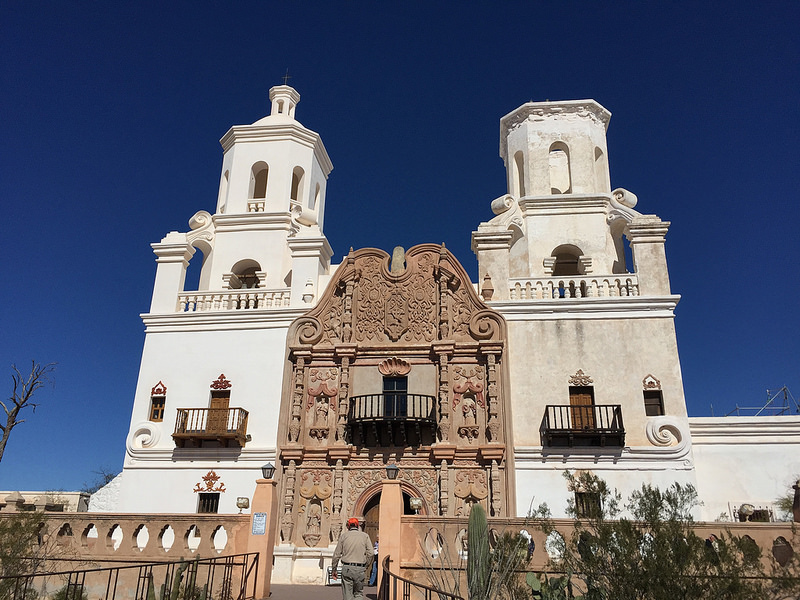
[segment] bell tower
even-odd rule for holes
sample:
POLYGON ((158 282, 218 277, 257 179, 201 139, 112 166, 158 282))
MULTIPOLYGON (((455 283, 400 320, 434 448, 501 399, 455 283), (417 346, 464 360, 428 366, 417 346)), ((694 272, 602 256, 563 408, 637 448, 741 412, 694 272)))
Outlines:
MULTIPOLYGON (((634 210, 637 200, 635 195, 621 188, 612 191, 607 156, 606 132, 611 113, 594 100, 571 101, 526 103, 502 118, 500 124, 500 154, 506 166, 508 192, 491 203, 495 218, 481 225, 473 235, 473 249, 478 255, 480 280, 489 275, 495 291, 494 298, 501 300, 513 296, 514 280, 527 280, 531 278, 590 277, 606 278, 630 273, 634 266, 626 264, 624 236, 630 241, 641 287, 649 293, 669 294, 669 288, 662 243, 669 225, 654 216, 644 217, 634 210)), ((617 283, 616 295, 639 295, 632 281, 617 283)), ((573 293, 592 296, 591 282, 581 281, 583 289, 573 293)), ((542 293, 555 293, 552 285, 542 293)), ((556 288, 563 285, 560 281, 552 282, 556 288)))
MULTIPOLYGON (((270 88, 270 114, 250 125, 234 126, 220 140, 224 153, 216 210, 213 215, 201 210, 189 221, 191 231, 185 234, 172 233, 153 248, 162 264, 162 251, 174 256, 176 242, 185 247, 179 258, 185 263, 199 248, 204 255, 199 291, 217 291, 256 288, 274 290, 269 299, 276 298, 279 305, 306 306, 318 297, 319 276, 328 273, 332 251, 323 231, 327 179, 333 167, 320 136, 302 125, 295 117, 300 95, 292 86, 283 85, 270 88)), ((157 273, 156 286, 167 303, 154 302, 153 312, 171 312, 175 310, 171 297, 183 290, 182 273, 164 268, 157 273)))
MULTIPOLYGON (((653 215, 642 215, 634 209, 638 199, 630 191, 610 186, 606 133, 611 114, 595 100, 526 103, 500 119, 500 153, 507 171, 507 192, 490 203, 494 218, 480 224, 472 236, 483 299, 504 316, 508 325, 511 360, 509 371, 518 503, 535 496, 553 506, 561 501, 541 490, 557 489, 559 469, 590 470, 612 464, 622 469, 636 469, 645 481, 673 480, 692 483, 695 479, 690 449, 690 437, 673 321, 678 296, 671 294, 663 243, 670 224, 653 215), (626 259, 626 238, 632 261, 626 259)), ((621 490, 631 489, 631 481, 609 471, 607 480, 621 490)))

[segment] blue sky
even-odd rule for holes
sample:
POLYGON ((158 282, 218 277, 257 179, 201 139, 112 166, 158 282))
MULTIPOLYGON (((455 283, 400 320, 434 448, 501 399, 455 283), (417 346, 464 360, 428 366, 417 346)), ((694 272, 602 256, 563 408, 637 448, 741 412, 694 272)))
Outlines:
POLYGON ((638 209, 672 222, 666 247, 673 290, 682 295, 675 320, 690 415, 724 414, 737 405, 763 404, 766 390, 785 385, 800 397, 797 351, 800 237, 798 233, 800 62, 799 3, 517 2, 26 2, 7 0, 0 5, 0 129, 0 187, 3 206, 0 373, 7 372, 5 396, 10 392, 10 364, 26 369, 30 360, 58 363, 54 385, 38 393, 39 408, 13 433, 0 467, 0 489, 76 489, 93 480, 94 469, 120 469, 144 335, 139 314, 148 309, 155 267, 150 245, 171 230, 187 231, 187 220, 199 209, 214 211, 222 154, 218 141, 231 125, 251 123, 269 112, 267 94, 288 68, 301 98, 296 117, 322 136, 335 167, 328 184, 326 232, 339 260, 350 247, 407 247, 423 242, 445 242, 475 277, 469 233, 491 216, 489 201, 505 192, 504 167, 498 155, 499 118, 528 100, 595 98, 613 113, 608 134, 612 187, 624 187, 639 195, 638 209))

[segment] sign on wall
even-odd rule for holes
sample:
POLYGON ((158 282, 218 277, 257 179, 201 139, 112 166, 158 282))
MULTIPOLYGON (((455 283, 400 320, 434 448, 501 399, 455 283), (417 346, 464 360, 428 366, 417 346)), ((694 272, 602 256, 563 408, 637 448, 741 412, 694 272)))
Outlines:
POLYGON ((258 512, 253 514, 252 525, 252 535, 264 535, 266 531, 267 513, 263 512, 258 512))

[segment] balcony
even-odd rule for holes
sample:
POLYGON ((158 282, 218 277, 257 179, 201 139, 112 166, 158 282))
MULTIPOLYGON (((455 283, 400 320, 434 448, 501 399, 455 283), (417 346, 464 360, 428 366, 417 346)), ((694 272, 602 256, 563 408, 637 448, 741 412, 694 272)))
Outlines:
POLYGON ((429 445, 434 442, 436 426, 435 412, 435 397, 427 395, 396 393, 392 394, 374 394, 351 397, 350 402, 348 421, 352 443, 357 446, 412 446, 429 445))
POLYGON ((604 276, 594 275, 553 277, 545 278, 518 278, 510 279, 509 300, 552 300, 609 297, 616 297, 639 296, 638 275, 631 273, 604 276))
POLYGON ((541 425, 540 431, 543 447, 625 447, 625 434, 620 405, 547 405, 541 425))
POLYGON ((284 308, 290 306, 291 293, 289 289, 270 290, 258 288, 254 289, 229 290, 213 292, 209 291, 199 292, 183 292, 178 295, 177 312, 210 312, 284 308))
POLYGON ((198 447, 205 441, 218 441, 221 447, 235 446, 244 447, 246 442, 246 435, 248 412, 241 408, 196 408, 194 409, 178 409, 175 429, 172 435, 177 447, 184 447, 188 445, 198 447))

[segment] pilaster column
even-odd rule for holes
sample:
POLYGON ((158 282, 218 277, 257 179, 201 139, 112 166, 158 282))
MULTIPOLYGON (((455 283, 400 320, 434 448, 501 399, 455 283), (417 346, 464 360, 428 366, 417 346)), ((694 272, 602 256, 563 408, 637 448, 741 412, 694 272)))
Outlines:
POLYGON ((509 254, 513 232, 507 229, 500 231, 479 228, 479 230, 472 233, 472 249, 478 259, 478 282, 482 283, 488 273, 494 287, 493 300, 509 300, 509 254))
POLYGON ((248 541, 248 553, 259 552, 256 598, 268 598, 270 594, 272 567, 276 531, 277 527, 277 516, 276 512, 278 505, 277 481, 272 479, 256 479, 256 486, 251 505, 251 514, 250 535, 248 541))
POLYGON ((310 307, 317 303, 321 291, 319 287, 319 274, 328 268, 333 253, 332 248, 325 236, 288 238, 287 244, 291 252, 292 262, 291 307, 310 307))
POLYGON ((402 525, 401 520, 403 513, 403 502, 400 480, 383 479, 382 484, 379 508, 380 512, 379 523, 379 563, 378 567, 379 579, 378 585, 380 590, 382 572, 381 567, 386 556, 391 556, 395 574, 399 572, 402 525))
POLYGON ((150 244, 157 257, 157 268, 150 309, 150 313, 173 313, 177 311, 177 302, 179 292, 183 291, 187 267, 191 258, 195 252, 195 248, 187 241, 186 234, 171 232, 160 241, 162 242, 150 244))
POLYGON ((637 275, 639 284, 639 292, 641 296, 670 295, 670 286, 664 244, 670 222, 663 221, 655 215, 644 215, 635 218, 628 224, 625 230, 625 234, 630 243, 635 271, 637 275))

